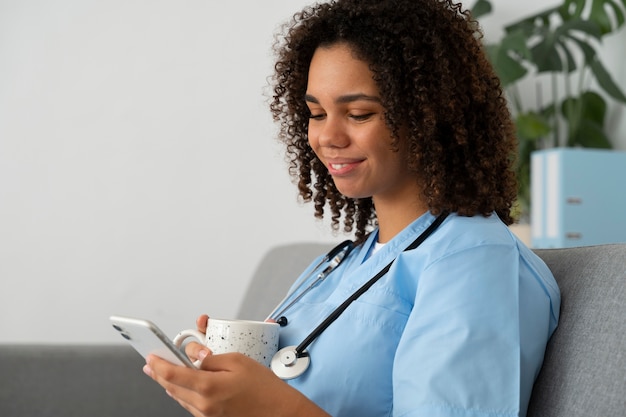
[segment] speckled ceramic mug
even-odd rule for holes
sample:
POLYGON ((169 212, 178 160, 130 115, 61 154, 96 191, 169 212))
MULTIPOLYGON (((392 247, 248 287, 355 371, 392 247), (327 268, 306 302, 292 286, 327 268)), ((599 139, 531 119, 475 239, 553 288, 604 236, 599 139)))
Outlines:
POLYGON ((209 348, 215 354, 238 352, 246 355, 269 367, 273 356, 278 351, 279 331, 279 325, 275 323, 256 321, 219 319, 209 318, 206 335, 194 329, 180 331, 174 339, 176 346, 180 347, 186 338, 194 338, 209 348))

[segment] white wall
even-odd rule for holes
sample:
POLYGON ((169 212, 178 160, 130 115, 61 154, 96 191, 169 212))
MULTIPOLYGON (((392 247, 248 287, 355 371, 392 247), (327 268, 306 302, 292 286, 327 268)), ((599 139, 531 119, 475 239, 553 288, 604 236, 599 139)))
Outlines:
POLYGON ((286 0, 235 2, 216 1, 92 0, 0 1, 0 342, 88 342, 119 341, 106 320, 110 314, 132 314, 153 319, 169 333, 193 325, 195 317, 204 311, 216 316, 233 316, 238 309, 242 291, 267 246, 294 240, 331 240, 333 236, 296 202, 296 192, 289 180, 262 91, 271 68, 270 44, 277 24, 306 2, 286 0))
MULTIPOLYGON (((228 317, 237 313, 243 289, 267 247, 297 240, 324 241, 340 239, 313 218, 311 208, 297 203, 295 189, 289 180, 263 94, 272 61, 270 47, 276 27, 308 1, 300 0, 271 0, 238 2, 187 0, 180 1, 148 0, 0 0, 0 342, 118 342, 119 336, 108 327, 109 314, 131 314, 153 319, 171 335, 182 327, 190 327, 199 313, 228 317)), ((499 0, 494 17, 516 15, 519 5, 499 0)), ((524 7, 543 8, 542 0, 531 0, 524 7)), ((622 85, 626 84, 624 65, 620 60, 622 85)))

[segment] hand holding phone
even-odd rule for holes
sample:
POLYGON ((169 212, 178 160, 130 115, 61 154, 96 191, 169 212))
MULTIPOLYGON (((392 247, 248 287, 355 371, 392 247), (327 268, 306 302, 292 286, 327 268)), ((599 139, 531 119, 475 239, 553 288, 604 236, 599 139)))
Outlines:
POLYGON ((150 354, 158 356, 174 364, 194 368, 195 367, 189 358, 178 348, 173 343, 155 324, 147 320, 135 318, 119 316, 111 316, 110 320, 113 326, 132 347, 145 358, 150 354))

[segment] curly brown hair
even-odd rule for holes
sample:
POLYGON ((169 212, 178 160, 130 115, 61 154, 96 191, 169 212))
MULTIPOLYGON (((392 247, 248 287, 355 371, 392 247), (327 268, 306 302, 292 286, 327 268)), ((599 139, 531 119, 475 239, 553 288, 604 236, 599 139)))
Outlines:
POLYGON ((368 63, 380 92, 387 125, 391 131, 396 149, 400 140, 408 141, 407 164, 424 186, 422 197, 434 215, 447 211, 466 216, 498 214, 505 224, 512 224, 511 208, 518 192, 514 166, 517 145, 513 125, 500 82, 487 59, 481 42, 482 34, 477 23, 461 5, 448 0, 337 0, 305 8, 287 24, 286 33, 275 42, 276 62, 272 80, 273 94, 269 109, 280 126, 279 139, 285 143, 290 173, 297 183, 300 197, 307 202, 314 201, 316 217, 323 218, 326 203, 330 207, 333 228, 337 230, 343 216, 344 231, 351 232, 356 226, 356 237, 361 240, 376 220, 372 199, 351 199, 340 194, 328 172, 308 144, 307 130, 310 114, 304 99, 307 87, 309 66, 316 48, 341 42, 349 45, 358 58, 368 63))

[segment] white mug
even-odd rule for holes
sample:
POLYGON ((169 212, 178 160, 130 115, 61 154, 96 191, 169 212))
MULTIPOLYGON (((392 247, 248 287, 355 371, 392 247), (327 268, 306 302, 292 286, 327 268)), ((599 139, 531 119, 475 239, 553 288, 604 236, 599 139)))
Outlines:
MULTIPOLYGON (((174 344, 179 348, 187 338, 193 338, 210 349, 215 354, 238 352, 250 357, 270 368, 272 358, 278 350, 279 334, 279 325, 276 323, 257 321, 220 319, 209 318, 206 335, 194 329, 187 329, 178 333, 174 339, 174 344)), ((199 366, 200 361, 196 361, 194 365, 199 366)))

